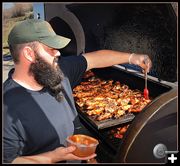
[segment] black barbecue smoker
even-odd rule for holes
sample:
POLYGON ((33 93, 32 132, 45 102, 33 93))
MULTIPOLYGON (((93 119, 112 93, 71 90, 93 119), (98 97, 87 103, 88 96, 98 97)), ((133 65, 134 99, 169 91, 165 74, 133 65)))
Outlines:
MULTIPOLYGON (((87 128, 100 142, 97 151, 97 161, 100 163, 164 163, 168 162, 168 155, 172 153, 178 153, 178 97, 177 88, 178 90, 177 67, 177 3, 34 3, 34 17, 38 19, 43 19, 49 22, 57 34, 71 38, 69 45, 61 50, 62 57, 72 55, 77 56, 82 53, 103 49, 110 49, 128 52, 143 53, 147 54, 151 57, 153 65, 151 70, 148 74, 148 88, 153 101, 139 113, 135 117, 132 121, 120 126, 129 124, 129 126, 122 139, 115 138, 110 131, 118 127, 112 125, 106 128, 100 129, 96 126, 85 116, 77 108, 82 122, 87 128)), ((94 69, 93 72, 99 77, 105 79, 112 79, 127 85, 132 89, 138 89, 143 91, 144 85, 144 77, 139 67, 127 64, 123 64, 101 69, 94 69)))

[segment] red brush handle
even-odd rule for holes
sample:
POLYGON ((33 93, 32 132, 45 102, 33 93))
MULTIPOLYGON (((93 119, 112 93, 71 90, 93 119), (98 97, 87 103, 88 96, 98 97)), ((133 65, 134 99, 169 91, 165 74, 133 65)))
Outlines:
POLYGON ((145 99, 149 99, 149 92, 147 88, 145 88, 144 91, 144 97, 145 99))

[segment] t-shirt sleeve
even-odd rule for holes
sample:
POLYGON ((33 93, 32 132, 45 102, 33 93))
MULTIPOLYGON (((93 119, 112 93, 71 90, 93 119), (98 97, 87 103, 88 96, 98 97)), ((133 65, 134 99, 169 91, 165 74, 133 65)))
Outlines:
POLYGON ((74 56, 60 57, 59 63, 60 67, 63 72, 68 78, 70 82, 72 88, 73 88, 81 82, 82 78, 82 77, 84 74, 87 68, 87 62, 84 56, 82 55, 78 55, 80 56, 74 56))
POLYGON ((15 118, 12 118, 7 112, 7 107, 5 104, 4 109, 4 116, 3 120, 4 124, 3 126, 4 130, 3 135, 3 159, 4 163, 10 163, 17 157, 22 155, 23 147, 24 147, 24 143, 23 138, 19 135, 21 134, 17 132, 19 127, 21 128, 21 125, 19 120, 15 118))

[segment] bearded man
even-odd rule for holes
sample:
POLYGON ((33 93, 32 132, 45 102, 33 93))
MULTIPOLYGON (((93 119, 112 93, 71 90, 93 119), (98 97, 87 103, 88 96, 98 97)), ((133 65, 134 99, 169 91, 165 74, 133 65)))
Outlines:
POLYGON ((74 102, 72 94, 72 89, 81 82, 81 79, 85 72, 93 68, 97 68, 106 67, 118 64, 129 63, 141 66, 144 70, 149 71, 151 67, 151 61, 147 55, 141 54, 128 53, 110 50, 102 50, 86 53, 82 55, 76 56, 61 57, 60 54, 59 49, 63 48, 71 41, 68 38, 57 35, 54 31, 49 23, 43 20, 29 19, 15 25, 8 36, 8 42, 15 66, 9 73, 8 79, 4 82, 3 89, 3 102, 4 106, 3 115, 3 161, 6 163, 50 163, 65 162, 69 160, 87 160, 95 157, 96 154, 86 157, 77 157, 71 153, 75 150, 75 146, 66 147, 66 139, 67 137, 76 133, 81 133, 84 131, 78 129, 85 129, 79 120, 77 111, 74 102))

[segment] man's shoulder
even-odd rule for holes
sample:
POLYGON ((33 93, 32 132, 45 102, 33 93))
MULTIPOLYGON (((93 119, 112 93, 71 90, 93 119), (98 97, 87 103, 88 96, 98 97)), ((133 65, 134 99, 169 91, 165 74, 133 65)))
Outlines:
POLYGON ((5 80, 5 82, 3 84, 3 91, 4 93, 9 90, 13 88, 13 86, 12 79, 7 78, 9 79, 5 80))
POLYGON ((84 56, 82 55, 77 55, 79 56, 75 55, 70 55, 72 56, 60 57, 59 62, 59 64, 61 68, 63 71, 63 72, 67 70, 70 70, 72 68, 74 71, 74 67, 77 68, 81 67, 85 65, 86 67, 86 60, 84 56))
POLYGON ((10 78, 8 78, 3 84, 3 92, 4 100, 7 98, 12 98, 16 97, 16 99, 18 95, 20 91, 20 88, 22 92, 22 88, 15 82, 10 78))
POLYGON ((10 70, 8 74, 8 78, 3 82, 3 92, 5 92, 10 89, 13 88, 14 88, 15 85, 13 79, 12 81, 12 76, 11 78, 13 71, 14 73, 14 68, 10 70))
POLYGON ((60 57, 59 62, 60 63, 70 63, 78 61, 81 59, 85 59, 86 58, 82 55, 71 55, 69 56, 64 56, 60 57))

